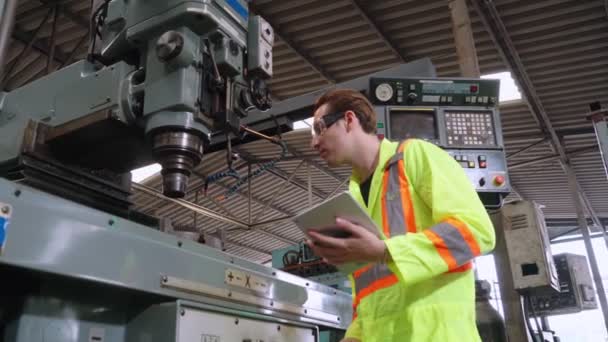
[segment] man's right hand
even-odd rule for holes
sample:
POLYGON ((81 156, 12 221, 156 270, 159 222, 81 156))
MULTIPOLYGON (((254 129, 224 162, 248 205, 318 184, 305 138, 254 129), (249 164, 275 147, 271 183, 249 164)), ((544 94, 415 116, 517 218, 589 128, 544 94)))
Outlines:
POLYGON ((339 342, 361 342, 360 340, 353 338, 346 338, 344 339, 343 339, 339 342))

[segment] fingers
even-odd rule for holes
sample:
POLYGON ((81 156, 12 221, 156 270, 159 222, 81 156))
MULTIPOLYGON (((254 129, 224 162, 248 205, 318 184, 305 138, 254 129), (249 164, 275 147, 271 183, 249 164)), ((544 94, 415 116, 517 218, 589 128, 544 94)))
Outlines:
POLYGON ((313 231, 309 231, 308 234, 311 239, 318 245, 328 248, 343 248, 346 246, 345 239, 341 238, 335 238, 313 231))

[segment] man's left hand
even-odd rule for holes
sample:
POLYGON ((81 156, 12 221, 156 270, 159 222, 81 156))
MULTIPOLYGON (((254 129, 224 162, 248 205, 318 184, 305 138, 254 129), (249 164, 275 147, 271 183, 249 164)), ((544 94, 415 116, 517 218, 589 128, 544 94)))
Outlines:
POLYGON ((331 264, 337 265, 349 262, 379 262, 384 260, 386 245, 380 238, 361 226, 350 222, 346 220, 337 218, 335 227, 351 234, 346 238, 336 238, 325 235, 317 231, 309 231, 308 235, 310 239, 307 243, 316 255, 323 258, 327 262, 331 264))

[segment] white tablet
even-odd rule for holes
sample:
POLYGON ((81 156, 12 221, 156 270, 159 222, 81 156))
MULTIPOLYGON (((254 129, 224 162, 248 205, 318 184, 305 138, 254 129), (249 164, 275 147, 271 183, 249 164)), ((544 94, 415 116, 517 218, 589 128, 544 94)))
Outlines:
MULTIPOLYGON (((375 223, 367 213, 347 191, 322 203, 308 209, 297 215, 294 219, 295 224, 306 234, 310 230, 315 230, 320 233, 336 237, 347 237, 348 233, 335 227, 335 219, 339 217, 357 224, 367 229, 374 234, 378 236, 380 235, 375 223)), ((338 270, 345 274, 349 274, 367 265, 367 263, 347 263, 345 264, 337 265, 338 270)))
POLYGON ((315 206, 305 210, 297 215, 294 219, 295 224, 305 233, 309 230, 316 230, 320 233, 336 237, 346 237, 347 233, 336 228, 335 225, 336 218, 341 218, 357 224, 367 229, 378 237, 379 231, 375 223, 363 208, 356 201, 348 191, 343 193, 315 206))

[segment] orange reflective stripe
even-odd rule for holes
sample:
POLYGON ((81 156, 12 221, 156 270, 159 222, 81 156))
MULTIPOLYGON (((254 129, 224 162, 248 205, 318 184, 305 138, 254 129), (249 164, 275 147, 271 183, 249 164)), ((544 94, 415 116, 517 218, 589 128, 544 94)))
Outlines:
POLYGON ((398 279, 396 275, 392 274, 391 275, 381 278, 375 281, 365 288, 360 290, 355 298, 353 306, 355 311, 362 299, 381 289, 389 287, 397 283, 398 279))
POLYGON ((382 219, 383 231, 386 237, 389 238, 391 234, 390 233, 390 228, 389 217, 387 209, 387 202, 386 204, 387 199, 386 194, 388 189, 389 179, 390 173, 386 170, 383 175, 382 192, 382 219))
POLYGON ((469 262, 459 267, 452 270, 448 271, 448 273, 460 273, 468 271, 472 269, 473 263, 471 262, 469 262))
POLYGON ((414 215, 414 211, 412 201, 410 196, 409 187, 409 183, 405 172, 405 168, 403 160, 398 161, 398 168, 400 179, 400 188, 402 205, 404 212, 404 216, 406 220, 407 226, 407 231, 413 233, 417 231, 416 226, 414 215))
POLYGON ((452 270, 457 268, 458 266, 456 261, 450 252, 450 251, 443 239, 438 235, 430 229, 428 229, 423 232, 427 237, 431 241, 442 258, 448 266, 448 270, 452 270))
POLYGON ((460 233, 467 244, 471 250, 474 256, 479 256, 481 253, 480 248, 477 242, 468 227, 461 221, 457 220, 453 218, 449 218, 444 221, 455 227, 460 233))
POLYGON ((369 264, 353 272, 353 276, 356 280, 358 278, 364 273, 371 269, 374 265, 375 264, 369 264))

